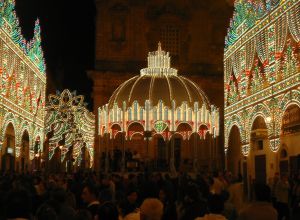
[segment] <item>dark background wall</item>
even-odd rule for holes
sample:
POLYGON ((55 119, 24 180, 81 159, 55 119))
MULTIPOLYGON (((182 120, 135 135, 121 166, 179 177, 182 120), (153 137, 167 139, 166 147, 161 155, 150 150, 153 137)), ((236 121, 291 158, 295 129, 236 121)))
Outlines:
POLYGON ((86 69, 92 69, 94 65, 95 37, 95 27, 94 23, 96 12, 94 1, 92 0, 77 1, 71 0, 16 0, 16 11, 20 21, 20 25, 22 28, 22 32, 26 39, 30 39, 33 35, 34 22, 37 17, 40 19, 42 34, 42 45, 45 57, 47 69, 47 89, 48 93, 52 93, 56 90, 61 90, 65 88, 78 91, 78 93, 86 96, 86 100, 89 104, 89 108, 92 109, 92 101, 90 96, 92 83, 88 78, 86 74, 86 69))

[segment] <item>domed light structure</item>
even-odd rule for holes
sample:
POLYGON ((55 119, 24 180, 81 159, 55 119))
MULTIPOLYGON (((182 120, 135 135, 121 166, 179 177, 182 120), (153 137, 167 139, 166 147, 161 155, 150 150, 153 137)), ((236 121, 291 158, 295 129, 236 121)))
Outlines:
MULTIPOLYGON (((98 133, 102 138, 114 139, 118 133, 122 133, 126 140, 131 140, 134 135, 138 133, 143 136, 147 143, 147 151, 144 156, 151 158, 148 151, 149 140, 157 134, 161 135, 165 141, 170 141, 175 134, 181 135, 184 140, 189 140, 193 133, 197 134, 203 139, 207 133, 211 133, 214 138, 219 135, 219 109, 212 105, 204 93, 195 83, 188 79, 177 74, 177 70, 170 66, 170 58, 169 53, 162 50, 159 42, 157 51, 148 53, 148 67, 141 70, 139 75, 132 78, 126 81, 118 87, 110 98, 109 103, 99 108, 98 113, 99 122, 98 133), (130 128, 133 123, 140 124, 134 128, 130 128), (185 123, 187 126, 180 126, 185 123)), ((174 170, 174 147, 171 146, 170 155, 170 168, 174 170)), ((123 163, 124 159, 125 143, 123 140, 123 163)), ((104 149, 108 150, 109 141, 105 141, 106 145, 104 149)), ((198 158, 193 157, 194 165, 198 158)), ((198 149, 194 145, 194 153, 198 149)))

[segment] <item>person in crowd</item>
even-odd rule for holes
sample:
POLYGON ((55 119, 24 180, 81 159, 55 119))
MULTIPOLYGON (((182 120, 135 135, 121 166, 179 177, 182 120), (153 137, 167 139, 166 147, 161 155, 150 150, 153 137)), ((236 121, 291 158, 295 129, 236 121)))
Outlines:
POLYGON ((149 198, 145 199, 140 208, 140 220, 161 220, 161 219, 163 215, 163 203, 159 200, 155 198, 149 198))
POLYGON ((207 208, 207 204, 200 194, 198 189, 196 185, 194 184, 187 184, 186 187, 185 193, 184 200, 180 209, 179 218, 179 220, 193 220, 197 217, 201 217, 205 215, 208 211, 207 208))
POLYGON ((97 214, 95 219, 98 220, 117 220, 119 219, 119 215, 117 207, 111 202, 105 202, 99 206, 97 214))
POLYGON ((138 207, 138 202, 137 204, 138 197, 138 193, 136 189, 130 189, 127 193, 126 199, 120 203, 119 208, 120 206, 121 212, 121 213, 123 217, 130 213, 135 211, 138 207))
POLYGON ((91 213, 87 210, 83 209, 81 209, 77 211, 75 218, 75 220, 94 220, 92 217, 91 213))
POLYGON ((70 220, 75 218, 75 214, 76 214, 75 210, 66 202, 67 198, 67 194, 65 190, 63 188, 57 187, 50 192, 50 197, 48 201, 47 200, 47 204, 50 204, 55 210, 59 220, 69 219, 70 220))
POLYGON ((257 200, 240 211, 239 215, 238 220, 277 220, 278 214, 277 216, 277 212, 273 207, 271 203, 271 192, 270 187, 264 184, 260 184, 258 183, 254 185, 255 200, 257 200))
POLYGON ((86 205, 87 210, 90 212, 93 218, 96 216, 98 209, 100 204, 98 200, 98 191, 95 185, 89 184, 84 187, 82 193, 82 199, 86 205))
POLYGON ((213 185, 212 183, 210 191, 212 194, 216 194, 220 195, 225 188, 224 184, 221 179, 222 179, 221 174, 221 172, 216 172, 218 171, 214 172, 213 177, 213 185))
POLYGON ((6 215, 6 219, 21 219, 25 220, 27 219, 31 219, 32 215, 32 204, 31 202, 29 193, 25 190, 20 190, 18 191, 12 191, 8 193, 5 204, 6 215))
POLYGON ((277 204, 276 191, 277 185, 280 179, 279 173, 277 172, 276 172, 273 178, 270 179, 269 183, 271 190, 271 196, 273 205, 276 209, 277 206, 277 204))
POLYGON ((38 209, 36 213, 36 220, 58 220, 58 217, 53 207, 52 207, 48 204, 45 203, 41 205, 38 209))
POLYGON ((237 211, 238 212, 240 211, 243 206, 243 185, 241 179, 237 179, 233 177, 231 177, 231 183, 228 188, 229 196, 227 205, 229 203, 233 204, 237 211))
POLYGON ((300 173, 297 175, 295 175, 294 184, 293 188, 292 189, 292 208, 293 220, 300 219, 300 173))
MULTIPOLYGON (((238 213, 236 208, 233 203, 232 204, 229 200, 230 195, 228 191, 224 190, 221 195, 222 195, 222 196, 224 203, 224 209, 222 213, 222 215, 226 217, 229 220, 236 220, 238 215, 236 214, 238 213)), ((240 197, 242 195, 241 193, 240 197)))
POLYGON ((167 190, 167 188, 162 188, 159 192, 159 199, 163 204, 164 206, 162 220, 177 219, 177 212, 175 203, 173 199, 173 197, 170 191, 167 190))
POLYGON ((289 212, 288 201, 289 203, 289 190, 290 188, 288 180, 288 176, 285 174, 283 174, 280 179, 276 185, 275 192, 276 202, 276 206, 278 214, 278 220, 282 220, 284 218, 285 220, 289 220, 290 217, 289 212))
POLYGON ((208 205, 209 213, 204 215, 205 216, 196 218, 196 220, 226 220, 226 217, 222 215, 222 213, 224 209, 224 201, 221 195, 216 194, 212 194, 214 195, 211 195, 208 201, 208 205))

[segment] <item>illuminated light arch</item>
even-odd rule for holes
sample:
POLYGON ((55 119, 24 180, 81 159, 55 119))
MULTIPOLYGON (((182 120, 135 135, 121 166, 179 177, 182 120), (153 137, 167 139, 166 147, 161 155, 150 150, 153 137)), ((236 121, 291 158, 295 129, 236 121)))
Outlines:
POLYGON ((133 133, 129 135, 129 140, 132 140, 133 136, 140 135, 143 137, 144 136, 143 132, 133 132, 133 133))
POLYGON ((122 133, 123 131, 122 132, 122 127, 119 123, 115 123, 111 125, 110 128, 110 133, 112 138, 115 139, 115 138, 118 133, 122 133))
POLYGON ((146 130, 144 130, 144 126, 139 122, 137 121, 133 121, 135 122, 131 122, 127 127, 127 131, 126 134, 129 139, 131 139, 133 133, 138 132, 142 133, 146 130), (138 129, 131 129, 132 127, 136 126, 137 126, 138 129))
POLYGON ((242 120, 240 116, 241 115, 235 114, 229 118, 224 124, 225 124, 225 153, 228 146, 229 136, 232 128, 233 126, 237 126, 239 130, 242 143, 243 142, 247 142, 247 138, 242 134, 245 133, 245 129, 242 123, 242 120), (226 122, 229 122, 228 126, 227 124, 226 126, 226 122))
POLYGON ((152 137, 153 138, 157 137, 155 138, 160 137, 164 139, 164 141, 166 141, 168 140, 168 138, 165 134, 164 136, 163 133, 153 132, 152 137))
POLYGON ((300 106, 300 91, 298 90, 292 90, 292 91, 285 93, 283 97, 282 98, 279 103, 279 107, 281 110, 282 116, 287 108, 290 104, 295 104, 299 106, 300 106))
POLYGON ((122 131, 118 131, 114 133, 112 133, 113 137, 111 138, 116 139, 117 139, 118 136, 123 135, 123 132, 122 131))
POLYGON ((185 138, 182 133, 178 132, 173 132, 175 133, 171 134, 169 139, 171 140, 171 139, 176 137, 174 136, 179 136, 183 139, 181 140, 185 140, 185 138))
POLYGON ((177 125, 176 124, 175 131, 179 131, 177 130, 181 127, 179 126, 186 125, 191 129, 189 130, 193 131, 193 129, 192 125, 188 122, 184 121, 180 121, 177 125))
MULTIPOLYGON (((293 105, 297 106, 300 110, 300 100, 290 100, 289 102, 285 104, 284 108, 281 113, 280 118, 282 119, 283 117, 283 116, 288 108, 289 107, 293 105)), ((282 122, 283 120, 280 120, 280 124, 279 128, 283 127, 282 126, 282 122)))
MULTIPOLYGON (((250 110, 250 113, 248 117, 248 128, 251 129, 254 121, 257 117, 258 116, 262 116, 266 124, 268 130, 268 134, 272 134, 271 128, 272 129, 270 121, 269 124, 266 120, 267 118, 272 116, 271 113, 270 109, 264 104, 259 104, 255 106, 250 110)), ((247 135, 250 135, 250 131, 249 134, 247 135)))
MULTIPOLYGON (((201 137, 199 133, 200 132, 193 132, 188 136, 188 140, 191 140, 192 136, 196 135, 197 139, 199 137, 201 141, 201 137)), ((210 131, 205 131, 208 132, 210 131)))
POLYGON ((1 139, 4 140, 5 136, 6 129, 9 123, 11 123, 13 125, 15 132, 15 137, 18 137, 16 136, 17 134, 17 124, 16 119, 14 114, 10 112, 8 112, 3 119, 3 123, 1 127, 2 129, 1 135, 1 139))

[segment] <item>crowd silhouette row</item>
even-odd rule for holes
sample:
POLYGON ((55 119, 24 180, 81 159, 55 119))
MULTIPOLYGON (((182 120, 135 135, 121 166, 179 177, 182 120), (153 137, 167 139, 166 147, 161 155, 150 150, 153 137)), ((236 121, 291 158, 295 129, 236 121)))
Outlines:
POLYGON ((216 172, 212 173, 204 172, 192 177, 186 173, 179 173, 176 177, 172 177, 167 173, 132 173, 124 175, 118 174, 103 174, 90 171, 80 171, 73 174, 61 173, 57 174, 35 173, 24 173, 20 174, 9 172, 0 174, 0 219, 75 220, 134 220, 138 219, 145 220, 221 220, 225 219, 232 220, 267 220, 300 219, 300 174, 290 179, 285 175, 277 174, 269 181, 269 185, 256 183, 252 185, 254 197, 253 201, 246 201, 243 191, 242 180, 234 177, 228 172, 216 172))

